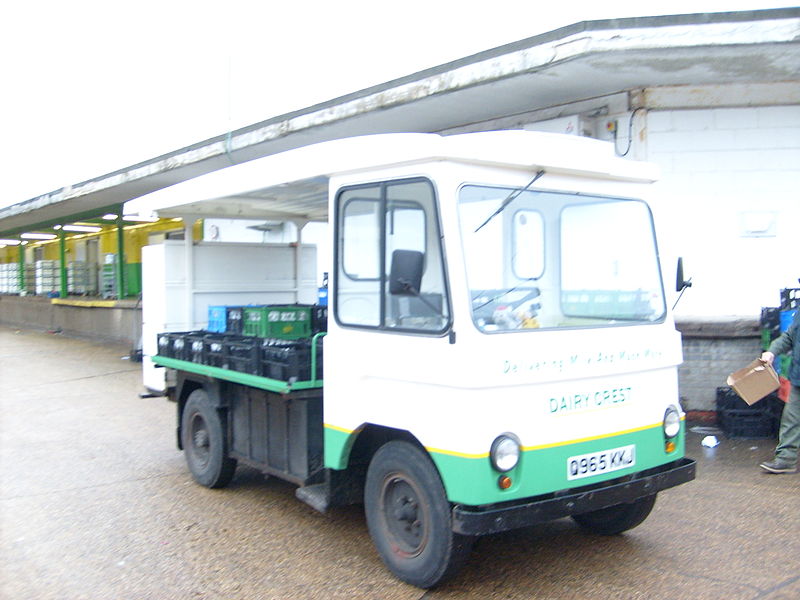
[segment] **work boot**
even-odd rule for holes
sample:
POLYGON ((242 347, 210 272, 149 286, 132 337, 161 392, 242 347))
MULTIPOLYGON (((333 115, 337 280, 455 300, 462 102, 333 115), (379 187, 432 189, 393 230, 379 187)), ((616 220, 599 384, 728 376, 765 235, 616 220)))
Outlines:
POLYGON ((794 473, 797 471, 796 466, 797 465, 778 459, 773 460, 773 461, 761 463, 759 466, 767 472, 776 474, 789 473, 794 473))

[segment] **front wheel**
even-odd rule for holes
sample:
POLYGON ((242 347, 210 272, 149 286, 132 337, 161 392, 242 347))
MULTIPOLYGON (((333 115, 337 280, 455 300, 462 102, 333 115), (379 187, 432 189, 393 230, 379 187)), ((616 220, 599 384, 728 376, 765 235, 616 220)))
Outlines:
POLYGON ((392 441, 381 447, 374 456, 368 468, 364 493, 365 513, 370 534, 382 559, 393 574, 405 582, 423 588, 433 587, 456 573, 468 557, 472 543, 472 538, 453 533, 451 525, 451 510, 440 477, 428 455, 412 444, 402 441, 392 441))
POLYGON ((232 479, 237 463, 227 455, 227 447, 226 432, 218 410, 212 405, 205 390, 197 388, 189 395, 181 417, 181 438, 188 466, 195 480, 202 485, 211 488, 225 487, 232 479))
POLYGON ((633 528, 642 523, 653 509, 656 498, 656 493, 639 499, 631 503, 620 504, 579 515, 574 515, 573 519, 582 527, 587 530, 602 535, 616 535, 633 528))

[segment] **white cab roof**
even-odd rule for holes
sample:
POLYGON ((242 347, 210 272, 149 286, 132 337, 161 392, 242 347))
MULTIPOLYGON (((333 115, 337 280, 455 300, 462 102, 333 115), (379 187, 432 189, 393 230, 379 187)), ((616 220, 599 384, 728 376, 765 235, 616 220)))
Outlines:
POLYGON ((587 138, 517 130, 448 135, 409 133, 385 134, 346 138, 307 146, 222 169, 125 202, 124 214, 145 217, 265 218, 304 221, 326 220, 328 207, 328 183, 332 176, 375 170, 396 166, 443 161, 510 168, 516 170, 536 171, 640 182, 653 182, 659 173, 654 165, 632 161, 615 156, 612 144, 587 138))

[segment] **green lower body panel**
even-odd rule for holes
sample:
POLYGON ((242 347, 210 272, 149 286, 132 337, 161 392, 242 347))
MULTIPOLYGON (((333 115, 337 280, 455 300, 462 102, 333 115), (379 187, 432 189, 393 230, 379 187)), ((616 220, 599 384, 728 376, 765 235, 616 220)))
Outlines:
POLYGON ((354 442, 358 432, 351 432, 338 428, 329 425, 325 425, 324 432, 324 461, 325 467, 338 470, 346 469, 349 455, 349 446, 354 442))
MULTIPOLYGON (((476 506, 523 499, 572 488, 587 486, 660 466, 684 458, 684 425, 670 453, 666 450, 662 425, 654 426, 591 439, 541 447, 525 448, 516 467, 504 475, 511 479, 510 487, 501 490, 497 480, 503 475, 492 467, 488 454, 481 456, 469 456, 432 449, 428 450, 442 478, 449 501, 463 505, 476 506)), ((349 449, 358 433, 325 426, 325 466, 334 469, 346 469, 349 449)))
POLYGON ((652 468, 682 458, 684 454, 684 434, 682 428, 672 452, 666 452, 662 426, 658 425, 648 428, 589 440, 537 448, 524 449, 517 466, 506 474, 511 480, 510 487, 502 490, 498 484, 501 473, 493 469, 488 456, 476 458, 431 452, 431 456, 441 475, 450 501, 467 505, 483 505, 531 497, 571 488, 585 486, 652 468), (591 474, 603 470, 601 474, 591 474))

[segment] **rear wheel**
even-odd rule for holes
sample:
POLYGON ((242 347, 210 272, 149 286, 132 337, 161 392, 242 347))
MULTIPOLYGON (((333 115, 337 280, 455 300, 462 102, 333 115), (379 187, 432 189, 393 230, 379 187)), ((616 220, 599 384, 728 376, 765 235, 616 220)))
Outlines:
POLYGON ((438 473, 427 454, 412 444, 402 441, 392 441, 381 447, 372 458, 367 474, 364 497, 366 517, 370 534, 383 561, 398 578, 410 584, 423 588, 433 587, 456 573, 468 557, 472 543, 472 538, 453 533, 451 525, 451 509, 438 473))
POLYGON ((583 528, 594 533, 605 535, 615 535, 633 528, 642 523, 652 511, 657 496, 653 494, 630 503, 621 504, 579 515, 574 515, 573 519, 583 528))
POLYGON ((219 412, 211 403, 205 390, 196 388, 189 396, 182 414, 181 427, 182 444, 189 469, 196 481, 202 485, 211 488, 225 487, 232 480, 237 462, 227 456, 227 442, 225 429, 219 412))

